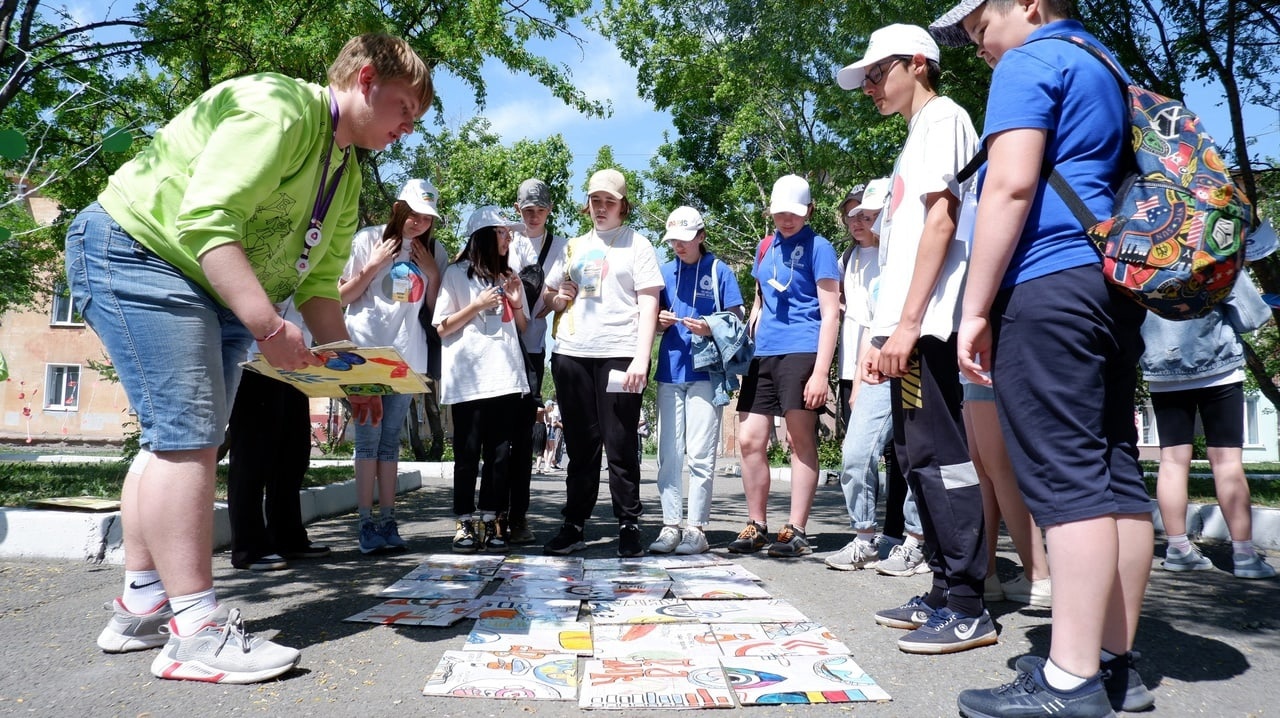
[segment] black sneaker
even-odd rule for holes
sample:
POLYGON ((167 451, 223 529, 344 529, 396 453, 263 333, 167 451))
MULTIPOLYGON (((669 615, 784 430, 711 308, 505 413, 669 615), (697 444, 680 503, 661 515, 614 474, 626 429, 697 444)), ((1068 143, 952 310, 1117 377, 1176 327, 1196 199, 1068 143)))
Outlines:
POLYGON ((879 611, 875 615, 875 621, 880 625, 892 628, 915 629, 925 625, 936 610, 925 602, 926 594, 912 598, 900 606, 879 611))
POLYGON ((310 542, 309 541, 306 545, 298 548, 280 552, 280 555, 287 560, 310 559, 328 557, 331 553, 331 549, 327 546, 310 542))
POLYGON ((482 544, 485 551, 494 552, 505 552, 508 548, 508 543, 505 537, 503 528, 497 519, 487 521, 483 521, 483 535, 482 544))
POLYGON ((768 530, 765 525, 754 521, 749 521, 747 525, 740 533, 737 538, 726 547, 729 552, 742 554, 759 552, 768 542, 768 530))
POLYGON ((468 519, 456 519, 456 527, 455 536, 452 543, 452 550, 457 553, 475 553, 480 547, 480 540, 477 536, 475 529, 475 521, 468 519))
POLYGON ((617 552, 618 556, 623 557, 634 557, 644 555, 645 551, 642 545, 640 528, 635 524, 623 524, 619 530, 619 544, 617 552))
POLYGON ((923 626, 915 629, 900 638, 897 644, 900 650, 907 653, 932 655, 953 653, 997 643, 998 638, 994 623, 986 609, 977 617, 962 616, 943 606, 934 612, 923 626))
POLYGON ((957 700, 960 715, 969 718, 1009 718, 1031 716, 1052 716, 1056 718, 1115 718, 1099 673, 1074 690, 1067 692, 1057 691, 1048 686, 1043 674, 1045 659, 1036 657, 1026 657, 1017 661, 1019 669, 1014 681, 993 689, 974 689, 962 691, 957 700), (1023 670, 1023 665, 1034 668, 1030 671, 1023 670))
POLYGON ((566 555, 586 548, 583 529, 570 523, 566 522, 555 537, 544 546, 544 554, 566 555))
POLYGON ((807 540, 806 533, 790 524, 786 524, 782 530, 778 533, 776 541, 770 545, 767 552, 769 556, 774 557, 792 558, 802 556, 813 552, 807 540))

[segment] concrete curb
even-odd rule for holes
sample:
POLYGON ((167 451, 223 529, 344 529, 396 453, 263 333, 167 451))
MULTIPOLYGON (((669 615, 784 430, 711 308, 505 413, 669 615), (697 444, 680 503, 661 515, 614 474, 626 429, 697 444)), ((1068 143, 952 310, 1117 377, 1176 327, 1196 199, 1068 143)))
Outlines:
MULTIPOLYGON (((124 560, 120 512, 88 513, 71 511, 0 508, 0 559, 57 559, 121 565, 124 560)), ((304 523, 353 511, 356 506, 355 481, 351 480, 325 486, 303 489, 299 496, 304 523)), ((397 485, 397 494, 416 490, 432 480, 452 480, 452 463, 401 462, 397 485)), ((222 549, 230 546, 231 536, 228 510, 224 502, 216 502, 214 508, 214 548, 222 549)), ((351 461, 315 460, 312 465, 349 465, 351 461)))

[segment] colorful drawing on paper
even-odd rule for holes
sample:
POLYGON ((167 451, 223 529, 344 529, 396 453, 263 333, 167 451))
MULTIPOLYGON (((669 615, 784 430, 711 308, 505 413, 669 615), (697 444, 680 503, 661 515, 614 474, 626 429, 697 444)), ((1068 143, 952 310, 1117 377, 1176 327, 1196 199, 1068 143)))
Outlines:
POLYGON ((589 605, 592 622, 598 624, 682 623, 698 623, 699 619, 686 603, 679 599, 631 599, 591 601, 589 605))
POLYGON ((429 554, 410 574, 438 569, 444 569, 490 576, 506 562, 501 556, 475 554, 471 555, 459 554, 429 554))
POLYGON ((423 579, 409 578, 400 579, 382 591, 380 595, 404 598, 450 598, 473 599, 479 596, 486 589, 487 581, 437 581, 428 577, 423 579))
POLYGON ((592 624, 593 654, 595 658, 623 658, 631 660, 695 658, 718 658, 722 653, 713 633, 706 624, 688 623, 650 623, 646 624, 592 624))
POLYGON ((504 619, 496 618, 478 620, 466 640, 465 651, 541 651, 556 653, 592 655, 590 624, 584 622, 531 619, 516 617, 504 619))
POLYGON ((667 569, 691 568, 721 565, 729 565, 734 562, 721 556, 708 552, 707 553, 687 555, 670 554, 656 557, 647 557, 648 560, 657 565, 667 569))
POLYGON ((759 584, 747 579, 721 578, 678 578, 672 582, 671 592, 674 597, 685 599, 749 599, 772 598, 771 594, 759 584))
POLYGON ((673 660, 656 660, 588 659, 581 674, 579 707, 589 709, 632 709, 655 708, 675 709, 734 708, 733 691, 727 686, 725 675, 715 659, 686 658, 673 660))
POLYGON ((666 569, 653 563, 645 563, 643 564, 628 564, 615 567, 586 569, 584 573, 584 579, 591 581, 613 580, 632 581, 646 580, 651 581, 670 581, 671 577, 666 569))
POLYGON ((721 623, 786 623, 807 622, 808 618, 788 602, 781 599, 728 599, 724 600, 688 600, 687 605, 695 620, 701 622, 710 624, 721 623))
POLYGON ((273 367, 259 354, 252 360, 241 364, 245 369, 289 383, 311 398, 423 393, 428 390, 421 376, 412 370, 394 347, 359 348, 348 342, 338 342, 316 347, 312 351, 324 361, 324 365, 295 370, 283 370, 273 367))
POLYGON ((884 701, 892 699, 849 655, 836 656, 772 656, 722 657, 720 661, 729 682, 741 705, 802 704, 884 701))
POLYGON ((506 581, 517 580, 572 581, 582 581, 584 572, 580 566, 515 563, 503 563, 494 576, 506 581))
POLYGON ((491 596, 478 599, 473 602, 469 617, 478 619, 489 618, 508 619, 520 617, 531 619, 545 619, 565 621, 576 621, 580 611, 581 601, 574 599, 527 599, 518 597, 491 596))
POLYGON ((753 572, 739 565, 729 563, 698 567, 683 567, 667 569, 672 580, 729 578, 763 582, 761 578, 753 572))
POLYGON ((344 619, 348 622, 362 622, 386 625, 407 625, 445 627, 467 618, 472 609, 472 602, 468 599, 430 599, 396 598, 388 601, 344 619))
POLYGON ((806 655, 847 655, 851 653, 846 645, 837 638, 823 625, 811 622, 797 623, 743 624, 712 624, 711 629, 724 655, 733 657, 750 656, 806 655))
POLYGON ((446 651, 427 681, 423 691, 424 695, 517 700, 575 700, 577 692, 577 655, 534 651, 500 652, 446 651))

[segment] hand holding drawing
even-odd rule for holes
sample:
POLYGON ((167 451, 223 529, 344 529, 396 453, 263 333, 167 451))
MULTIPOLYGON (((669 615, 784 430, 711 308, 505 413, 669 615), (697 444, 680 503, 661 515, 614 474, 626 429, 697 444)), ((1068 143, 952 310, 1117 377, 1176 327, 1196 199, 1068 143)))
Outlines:
POLYGON ((271 366, 286 370, 297 370, 309 366, 319 366, 324 362, 309 350, 305 342, 301 330, 293 323, 282 319, 283 325, 278 334, 259 342, 259 351, 271 366))

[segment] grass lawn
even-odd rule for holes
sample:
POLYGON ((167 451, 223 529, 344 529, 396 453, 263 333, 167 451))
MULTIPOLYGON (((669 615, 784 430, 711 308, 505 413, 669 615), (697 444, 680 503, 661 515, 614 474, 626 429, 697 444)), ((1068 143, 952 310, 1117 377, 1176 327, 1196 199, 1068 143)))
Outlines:
MULTIPOLYGON (((14 462, 2 462, 0 466, 0 507, 23 507, 30 501, 43 498, 90 496, 118 499, 128 466, 123 462, 108 462, 77 464, 57 464, 14 462)), ((351 466, 310 467, 304 478, 303 487, 322 486, 351 479, 353 475, 351 466)), ((226 499, 227 466, 219 464, 216 491, 217 499, 226 499)))

